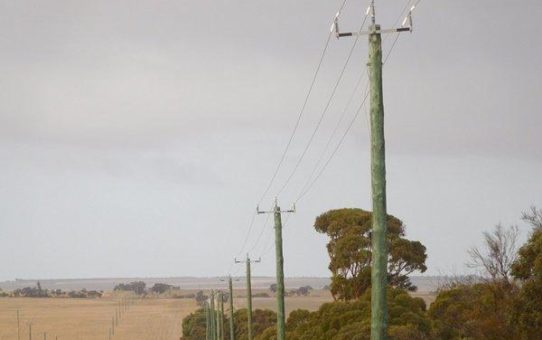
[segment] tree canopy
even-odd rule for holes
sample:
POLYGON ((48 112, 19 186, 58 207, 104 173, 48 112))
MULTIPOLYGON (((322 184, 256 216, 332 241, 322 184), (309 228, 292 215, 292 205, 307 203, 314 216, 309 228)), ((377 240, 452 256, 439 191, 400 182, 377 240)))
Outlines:
MULTIPOLYGON (((314 224, 316 231, 328 235, 330 239, 327 245, 330 261, 329 268, 332 272, 331 293, 335 299, 346 300, 359 298, 371 285, 371 235, 372 213, 361 209, 351 208, 343 209, 331 210, 317 217, 314 224)), ((415 271, 423 272, 427 269, 425 265, 426 256, 426 248, 419 241, 412 241, 405 238, 405 228, 402 221, 388 214, 388 248, 389 252, 388 267, 388 281, 391 286, 411 290, 416 289, 407 276, 415 271)))

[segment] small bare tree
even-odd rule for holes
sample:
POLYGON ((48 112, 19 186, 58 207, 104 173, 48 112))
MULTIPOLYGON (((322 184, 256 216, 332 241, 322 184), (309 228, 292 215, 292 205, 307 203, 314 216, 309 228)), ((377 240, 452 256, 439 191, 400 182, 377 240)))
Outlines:
POLYGON ((497 224, 492 232, 484 232, 484 249, 480 250, 477 246, 468 250, 471 260, 467 265, 469 268, 479 268, 484 276, 489 276, 494 281, 503 281, 509 284, 510 278, 511 267, 517 256, 517 239, 519 234, 519 230, 517 226, 511 226, 507 229, 503 228, 501 224, 497 224))
POLYGON ((531 206, 529 211, 523 212, 522 215, 521 219, 533 227, 533 229, 542 229, 542 209, 538 209, 534 206, 531 206))

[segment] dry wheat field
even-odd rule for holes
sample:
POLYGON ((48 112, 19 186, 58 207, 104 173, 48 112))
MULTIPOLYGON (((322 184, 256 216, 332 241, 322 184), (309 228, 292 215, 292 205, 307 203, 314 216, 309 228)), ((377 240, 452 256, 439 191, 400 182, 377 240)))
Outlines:
MULTIPOLYGON (((88 340, 109 339, 109 332, 119 299, 111 296, 98 299, 20 298, 0 298, 0 340, 18 340, 17 311, 19 309, 20 323, 20 339, 30 339, 29 333, 31 327, 32 339, 53 339, 88 340)), ((130 306, 120 319, 112 339, 119 340, 162 340, 179 339, 181 334, 181 322, 184 317, 197 308, 195 301, 191 299, 157 299, 141 299, 130 306)))

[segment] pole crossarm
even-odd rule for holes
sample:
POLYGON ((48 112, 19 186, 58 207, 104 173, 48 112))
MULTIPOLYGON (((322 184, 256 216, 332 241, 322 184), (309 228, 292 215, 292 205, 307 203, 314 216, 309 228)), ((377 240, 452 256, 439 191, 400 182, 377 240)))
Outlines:
POLYGON ((374 31, 349 32, 347 33, 337 33, 336 36, 337 38, 355 36, 365 36, 376 33, 380 34, 395 33, 408 32, 412 32, 412 28, 410 27, 399 27, 401 28, 382 29, 374 31))
POLYGON ((280 210, 280 207, 277 212, 278 202, 278 201, 275 197, 275 209, 267 211, 263 210, 260 210, 259 206, 257 206, 256 210, 257 214, 274 214, 278 212, 281 213, 296 213, 296 207, 295 203, 293 204, 291 209, 287 210, 280 210))
POLYGON ((373 25, 370 30, 366 31, 352 32, 345 32, 341 33, 339 29, 339 24, 338 20, 340 15, 340 11, 336 14, 335 19, 331 27, 331 32, 334 32, 337 39, 344 37, 348 37, 367 36, 373 34, 387 34, 391 33, 412 32, 413 30, 413 24, 412 13, 417 6, 412 6, 409 11, 407 15, 402 22, 402 26, 397 28, 381 29, 375 25, 375 13, 374 0, 368 8, 367 7, 366 15, 371 15, 373 25))

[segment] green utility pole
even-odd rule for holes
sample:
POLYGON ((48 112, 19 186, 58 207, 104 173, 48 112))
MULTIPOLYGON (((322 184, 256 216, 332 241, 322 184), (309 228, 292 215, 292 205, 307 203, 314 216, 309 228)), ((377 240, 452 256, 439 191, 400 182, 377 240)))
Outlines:
POLYGON ((388 253, 386 240, 387 232, 386 187, 385 149, 383 96, 382 75, 382 48, 381 33, 396 33, 412 31, 412 12, 415 6, 411 8, 401 27, 382 30, 380 26, 376 24, 374 1, 373 0, 366 15, 371 15, 372 24, 367 31, 340 33, 338 23, 339 14, 335 17, 334 27, 336 38, 367 35, 369 39, 369 56, 368 65, 370 88, 370 112, 371 134, 371 181, 373 210, 372 215, 372 257, 371 280, 371 340, 385 340, 387 336, 387 304, 386 299, 387 277, 387 263, 388 253))
POLYGON ((230 336, 230 340, 234 340, 235 338, 234 325, 234 318, 233 297, 233 289, 232 278, 233 277, 229 276, 228 284, 229 288, 229 318, 230 336))
POLYGON ((224 318, 224 310, 223 297, 223 293, 222 290, 219 294, 219 303, 220 309, 219 313, 220 313, 219 317, 220 331, 221 329, 220 336, 220 340, 224 340, 225 338, 224 318))
POLYGON ((251 278, 251 262, 249 257, 247 253, 246 266, 246 287, 247 293, 246 291, 247 297, 247 313, 248 333, 248 340, 252 340, 252 301, 251 278))
POLYGON ((384 117, 382 77, 382 52, 380 26, 374 24, 370 27, 369 44, 369 62, 370 100, 371 144, 371 177, 373 210, 372 215, 372 237, 371 302, 372 306, 371 323, 371 339, 375 340, 386 339, 387 319, 386 289, 387 285, 387 261, 388 253, 386 241, 387 227, 386 192, 385 144, 384 131, 384 117))
POLYGON ((219 290, 216 294, 216 323, 217 327, 216 328, 217 330, 216 335, 216 339, 219 340, 221 339, 222 330, 221 327, 222 326, 220 322, 220 296, 221 292, 219 290))
POLYGON ((20 340, 20 314, 18 309, 17 312, 17 339, 20 340))
POLYGON ((212 340, 216 340, 216 334, 215 315, 214 295, 214 291, 211 291, 210 303, 211 303, 210 309, 211 315, 210 314, 211 333, 211 338, 212 340))
MULTIPOLYGON (((247 289, 246 287, 247 293, 246 291, 247 297, 247 312, 248 340, 252 340, 252 323, 253 325, 252 318, 252 301, 251 278, 251 262, 257 263, 261 262, 261 259, 255 260, 251 260, 248 253, 245 261, 246 267, 246 283, 247 289)), ((235 258, 235 263, 241 263, 244 261, 239 261, 235 258)))
POLYGON ((276 279, 277 289, 276 293, 277 299, 277 340, 285 340, 285 304, 284 297, 285 293, 284 278, 284 267, 283 269, 284 261, 283 253, 282 230, 282 213, 291 213, 295 212, 295 206, 292 210, 281 211, 276 198, 273 211, 261 211, 257 208, 257 214, 272 213, 274 216, 275 240, 276 262, 276 279))
POLYGON ((282 221, 280 208, 277 201, 275 201, 274 213, 275 231, 276 268, 277 298, 277 340, 285 340, 285 308, 284 295, 285 291, 284 282, 284 267, 283 269, 284 262, 283 253, 282 230, 282 221))
POLYGON ((210 340, 210 319, 209 306, 207 302, 205 302, 204 308, 206 320, 206 340, 210 340))

